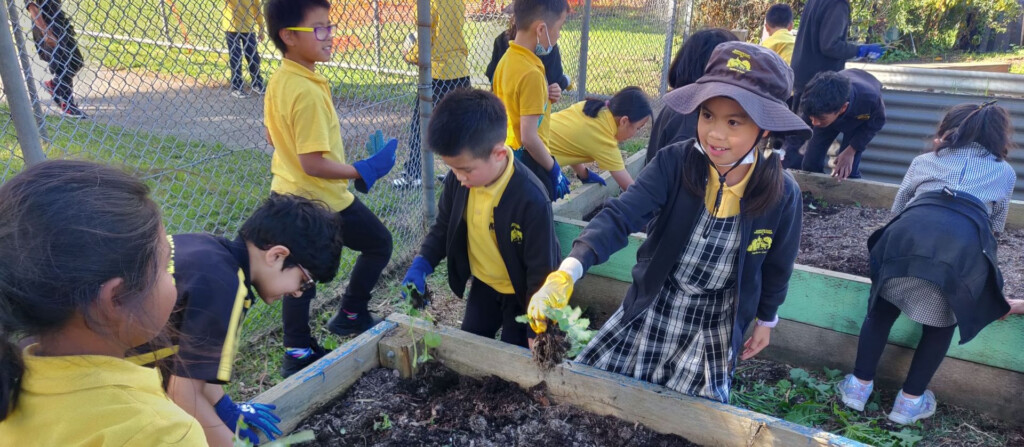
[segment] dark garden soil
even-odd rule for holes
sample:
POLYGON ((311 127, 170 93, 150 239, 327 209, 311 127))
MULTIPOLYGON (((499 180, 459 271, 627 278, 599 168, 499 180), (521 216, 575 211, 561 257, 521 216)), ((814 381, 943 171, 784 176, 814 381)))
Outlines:
MULTIPOLYGON (((832 204, 816 198, 809 193, 803 193, 803 223, 800 248, 796 263, 869 278, 869 254, 866 241, 874 231, 882 227, 889 221, 889 209, 868 208, 852 205, 842 205, 832 204)), ((1024 249, 1024 230, 1017 229, 1004 232, 997 237, 999 265, 1004 278, 1004 293, 1007 298, 1024 299, 1024 249)), ((604 208, 603 204, 585 214, 583 221, 589 221, 604 208)))
POLYGON ((431 362, 424 366, 418 376, 411 380, 398 379, 393 370, 379 368, 369 371, 344 394, 325 406, 321 412, 304 420, 296 430, 314 430, 317 440, 309 445, 326 446, 479 446, 694 446, 680 437, 658 434, 641 425, 630 423, 611 417, 594 415, 571 406, 553 404, 546 395, 543 383, 525 392, 514 384, 495 377, 479 380, 461 376, 436 362, 431 362))
MULTIPOLYGON (((870 275, 867 242, 870 235, 889 221, 889 210, 848 205, 829 204, 805 192, 802 236, 797 263, 865 277, 870 275)), ((999 265, 1004 278, 1004 293, 1007 298, 1024 298, 1024 257, 1020 256, 1024 248, 1024 230, 1008 230, 997 237, 999 265)))

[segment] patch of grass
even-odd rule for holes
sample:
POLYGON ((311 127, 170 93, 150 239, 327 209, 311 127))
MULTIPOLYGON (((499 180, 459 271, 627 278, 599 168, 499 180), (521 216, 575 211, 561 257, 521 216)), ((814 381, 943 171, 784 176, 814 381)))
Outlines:
POLYGON ((968 410, 940 403, 935 416, 909 426, 901 426, 887 420, 887 414, 897 391, 875 389, 863 413, 851 410, 842 403, 835 386, 844 378, 840 371, 826 368, 821 371, 810 371, 756 360, 747 362, 736 371, 730 403, 761 413, 779 417, 791 422, 820 429, 873 445, 886 446, 920 446, 931 445, 954 446, 1002 446, 1024 442, 1024 435, 1009 425, 968 410))

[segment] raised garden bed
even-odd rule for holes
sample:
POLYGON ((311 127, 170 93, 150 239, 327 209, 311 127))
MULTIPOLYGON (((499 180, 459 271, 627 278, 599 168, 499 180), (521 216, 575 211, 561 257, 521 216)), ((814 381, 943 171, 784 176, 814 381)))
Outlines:
MULTIPOLYGON (((870 273, 867 240, 872 233, 886 224, 890 217, 890 209, 872 208, 855 205, 835 204, 807 192, 804 196, 803 224, 800 250, 797 260, 799 264, 808 265, 838 272, 867 277, 870 273)), ((1010 229, 997 237, 999 262, 1004 278, 1004 294, 1009 298, 1024 298, 1024 258, 1020 255, 1024 249, 1024 229, 1010 229)))
MULTIPOLYGON (((301 422, 348 389, 365 373, 370 373, 370 381, 387 379, 372 370, 384 365, 406 371, 413 344, 407 334, 432 334, 440 344, 432 352, 434 359, 459 375, 458 381, 467 383, 450 388, 454 394, 438 393, 429 389, 432 384, 451 382, 455 376, 434 372, 426 380, 388 388, 383 396, 365 397, 359 389, 340 400, 358 404, 367 399, 404 401, 411 418, 397 419, 389 412, 387 418, 368 410, 373 421, 365 420, 358 427, 376 424, 379 432, 387 425, 429 421, 460 427, 458 436, 472 436, 473 426, 482 427, 480 419, 473 416, 482 409, 479 397, 497 391, 534 409, 543 408, 545 399, 554 409, 537 411, 533 419, 525 418, 522 426, 538 428, 536 435, 571 436, 568 442, 542 443, 538 445, 615 445, 616 439, 631 438, 630 445, 661 445, 661 441, 679 439, 639 432, 642 425, 654 432, 688 439, 700 445, 794 446, 801 445, 828 445, 859 446, 863 444, 835 435, 732 406, 683 395, 669 389, 574 363, 565 363, 550 369, 539 369, 526 349, 394 313, 384 322, 335 350, 312 366, 294 375, 257 397, 255 401, 277 405, 283 431, 290 432, 301 422), (563 433, 555 419, 571 406, 589 413, 578 417, 596 421, 607 430, 607 437, 593 444, 573 431, 563 433), (616 429, 602 416, 611 416, 627 422, 616 429), (445 414, 447 404, 454 418, 458 416, 466 421, 456 422, 445 414), (515 392, 510 389, 513 384, 526 392, 515 392), (427 403, 417 409, 419 399, 426 399, 427 403)), ((498 430, 491 435, 509 437, 503 444, 522 445, 510 436, 521 434, 518 427, 498 430)), ((417 443, 396 433, 402 445, 417 443)), ((511 419, 520 410, 510 409, 503 416, 511 419)), ((452 432, 446 445, 452 443, 456 433, 452 432)), ((492 403, 502 403, 496 394, 492 403)), ((385 439, 376 445, 391 445, 385 439)), ((437 445, 432 441, 423 441, 427 445, 437 445)), ((370 444, 359 439, 356 444, 370 444)))
POLYGON ((302 422, 297 430, 313 430, 318 440, 310 445, 326 446, 350 445, 400 446, 413 445, 459 445, 492 446, 526 445, 593 446, 696 446, 681 437, 656 433, 645 427, 609 416, 597 416, 572 406, 553 403, 542 383, 528 390, 494 376, 478 379, 462 376, 435 361, 424 365, 415 378, 401 379, 395 370, 380 368, 369 371, 345 393, 302 422))

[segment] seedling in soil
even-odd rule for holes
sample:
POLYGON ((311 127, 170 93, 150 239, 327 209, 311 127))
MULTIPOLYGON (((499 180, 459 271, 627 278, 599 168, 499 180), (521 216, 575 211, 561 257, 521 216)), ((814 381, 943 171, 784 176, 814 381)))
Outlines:
POLYGON ((374 422, 373 430, 377 431, 384 431, 388 430, 392 428, 392 423, 388 414, 381 412, 380 415, 382 418, 382 420, 374 422))
MULTIPOLYGON (((438 324, 436 319, 424 308, 430 304, 432 297, 432 293, 428 286, 423 294, 419 293, 415 286, 410 284, 405 286, 406 298, 398 307, 402 312, 411 317, 424 319, 436 326, 438 324)), ((413 357, 412 361, 414 370, 419 365, 434 359, 429 350, 439 347, 441 343, 441 338, 439 334, 432 332, 425 332, 423 336, 424 348, 424 352, 418 353, 418 343, 413 343, 413 357)), ((411 325, 409 328, 409 336, 411 340, 416 340, 416 334, 411 325)))
MULTIPOLYGON (((561 363, 565 359, 575 358, 589 342, 595 333, 589 329, 590 321, 586 318, 582 318, 582 308, 566 306, 562 308, 550 308, 545 309, 545 315, 552 323, 544 333, 539 334, 534 341, 533 350, 534 358, 542 367, 549 368, 561 363)), ((525 314, 516 318, 516 322, 528 323, 529 319, 525 314)))

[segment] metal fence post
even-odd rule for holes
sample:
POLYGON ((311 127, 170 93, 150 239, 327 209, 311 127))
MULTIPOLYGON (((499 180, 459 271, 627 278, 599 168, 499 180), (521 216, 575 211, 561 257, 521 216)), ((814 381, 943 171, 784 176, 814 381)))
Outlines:
POLYGON ((676 0, 668 0, 669 10, 669 18, 667 26, 667 32, 664 49, 661 81, 659 89, 659 96, 664 95, 667 91, 668 87, 669 71, 671 63, 674 33, 677 17, 677 4, 676 0))
POLYGON ((40 137, 46 140, 47 138, 45 127, 45 121, 31 69, 29 57, 18 16, 18 8, 16 5, 16 0, 9 0, 7 4, 10 17, 11 29, 17 49, 21 65, 33 111, 37 127, 39 129, 40 137))
POLYGON ((584 101, 586 96, 587 65, 589 46, 589 40, 592 0, 585 0, 580 42, 580 48, 578 68, 577 95, 577 101, 584 101))
POLYGON ((432 112, 434 94, 433 90, 431 68, 431 27, 430 0, 417 0, 418 52, 419 79, 417 93, 419 97, 420 149, 422 168, 422 178, 424 206, 424 223, 427 228, 433 223, 436 215, 433 156, 428 148, 426 131, 432 112))
POLYGON ((375 29, 374 33, 375 61, 378 73, 379 73, 382 68, 382 51, 381 47, 382 43, 382 36, 380 6, 380 0, 372 0, 374 16, 373 20, 375 29))
POLYGON ((169 20, 166 2, 166 0, 157 0, 158 6, 159 11, 162 18, 162 33, 165 40, 170 41, 172 40, 169 29, 169 20))
POLYGON ((0 8, 0 64, 0 77, 3 83, 22 154, 27 164, 34 164, 45 160, 38 128, 35 121, 25 79, 19 70, 20 64, 14 41, 7 25, 12 23, 8 8, 0 8))

